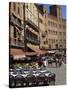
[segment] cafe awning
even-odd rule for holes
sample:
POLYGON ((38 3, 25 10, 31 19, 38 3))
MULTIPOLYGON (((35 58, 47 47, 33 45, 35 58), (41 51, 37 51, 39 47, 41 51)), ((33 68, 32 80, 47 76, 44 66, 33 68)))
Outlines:
POLYGON ((25 52, 21 49, 10 49, 10 55, 13 55, 14 60, 15 59, 24 58, 25 56, 25 52))
POLYGON ((48 51, 48 53, 52 53, 51 54, 55 53, 55 51, 48 51))
POLYGON ((28 56, 33 56, 38 54, 34 52, 33 52, 25 52, 25 55, 28 56))
POLYGON ((25 52, 21 49, 10 49, 10 54, 13 55, 25 55, 25 52))
POLYGON ((10 55, 14 55, 13 56, 14 59, 18 59, 25 58, 27 56, 33 56, 37 54, 34 52, 25 52, 21 49, 10 49, 10 55))
POLYGON ((40 51, 39 46, 28 44, 27 45, 28 47, 38 54, 44 54, 47 53, 43 50, 41 50, 40 51))

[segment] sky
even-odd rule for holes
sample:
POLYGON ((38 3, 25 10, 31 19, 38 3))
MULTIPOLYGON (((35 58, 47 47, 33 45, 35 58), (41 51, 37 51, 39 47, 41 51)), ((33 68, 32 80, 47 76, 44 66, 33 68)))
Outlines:
MULTIPOLYGON (((65 18, 66 18, 66 6, 65 5, 61 5, 62 13, 62 17, 65 18)), ((44 6, 48 8, 48 13, 49 11, 49 6, 51 5, 47 4, 44 6)))

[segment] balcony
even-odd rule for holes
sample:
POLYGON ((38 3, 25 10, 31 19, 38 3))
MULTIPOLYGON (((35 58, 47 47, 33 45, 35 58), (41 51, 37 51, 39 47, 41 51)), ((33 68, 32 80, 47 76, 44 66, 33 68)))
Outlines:
POLYGON ((37 39, 33 39, 27 36, 26 38, 27 42, 33 43, 34 44, 39 45, 39 40, 37 39))
POLYGON ((19 22, 12 16, 10 16, 10 22, 15 25, 22 29, 23 29, 23 25, 19 22))
POLYGON ((47 34, 46 32, 42 32, 42 38, 44 38, 48 35, 47 34))
POLYGON ((22 44, 18 44, 14 42, 13 44, 12 42, 10 46, 19 48, 23 48, 25 46, 21 43, 22 44))
POLYGON ((36 31, 39 32, 39 30, 38 26, 33 23, 28 17, 26 21, 25 20, 26 24, 27 24, 36 31))
POLYGON ((26 33, 28 33, 28 32, 32 34, 30 35, 34 34, 34 36, 39 36, 39 33, 32 29, 30 29, 29 26, 26 30, 26 33))
POLYGON ((18 41, 15 37, 15 40, 14 38, 10 38, 10 46, 19 48, 23 48, 24 46, 24 44, 22 40, 18 41))

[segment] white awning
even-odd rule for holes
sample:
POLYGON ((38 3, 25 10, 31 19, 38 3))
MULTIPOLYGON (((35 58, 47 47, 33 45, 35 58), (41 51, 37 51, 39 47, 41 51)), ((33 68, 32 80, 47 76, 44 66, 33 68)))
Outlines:
POLYGON ((48 51, 48 53, 55 53, 55 51, 48 51))
POLYGON ((14 55, 14 57, 13 58, 17 60, 17 59, 21 59, 27 57, 24 55, 14 55))

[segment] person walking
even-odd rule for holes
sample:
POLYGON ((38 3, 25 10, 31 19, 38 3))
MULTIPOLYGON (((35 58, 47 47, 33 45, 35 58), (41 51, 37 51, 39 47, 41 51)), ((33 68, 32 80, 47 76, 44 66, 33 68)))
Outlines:
POLYGON ((59 62, 59 67, 61 67, 62 63, 62 59, 60 57, 59 62))

